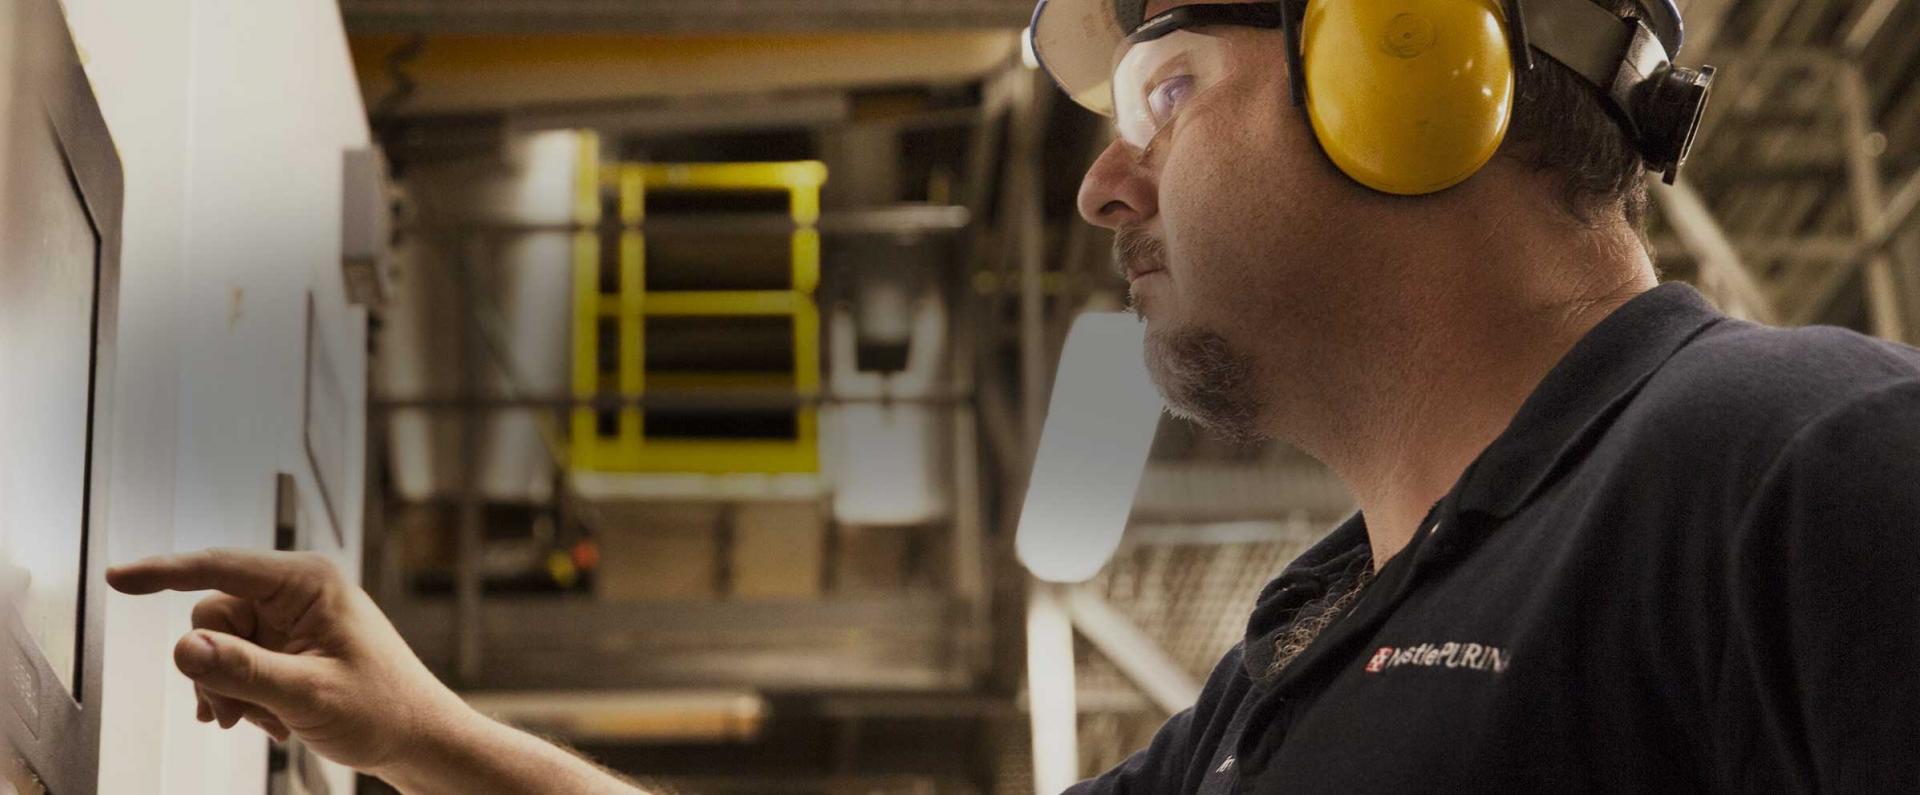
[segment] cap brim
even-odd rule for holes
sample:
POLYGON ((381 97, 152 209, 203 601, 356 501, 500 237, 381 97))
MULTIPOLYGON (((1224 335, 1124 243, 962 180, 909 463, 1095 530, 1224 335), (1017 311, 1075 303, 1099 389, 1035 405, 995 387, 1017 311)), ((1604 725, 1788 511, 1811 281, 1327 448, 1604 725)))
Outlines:
POLYGON ((1113 114, 1111 84, 1114 55, 1129 33, 1120 27, 1114 12, 1113 0, 1040 0, 1029 31, 1032 49, 1041 69, 1076 103, 1098 114, 1109 116, 1113 114))

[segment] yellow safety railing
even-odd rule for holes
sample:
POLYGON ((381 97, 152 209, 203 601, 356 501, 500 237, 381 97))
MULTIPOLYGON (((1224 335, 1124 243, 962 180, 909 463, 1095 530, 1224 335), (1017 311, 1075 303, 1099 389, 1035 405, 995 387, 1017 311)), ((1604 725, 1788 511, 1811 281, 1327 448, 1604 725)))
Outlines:
MULTIPOLYGON (((708 390, 721 397, 731 390, 792 390, 804 397, 818 394, 820 383, 819 316, 814 294, 819 282, 821 244, 816 225, 827 168, 819 162, 687 164, 598 163, 598 143, 588 134, 581 153, 575 220, 584 230, 601 226, 604 195, 616 195, 620 224, 617 262, 606 262, 599 232, 581 231, 574 240, 573 394, 584 400, 612 392, 627 398, 643 397, 648 386, 683 394, 708 390), (649 189, 704 192, 785 191, 794 228, 790 245, 790 283, 783 290, 647 291, 646 198, 649 189), (790 373, 646 372, 646 320, 650 317, 760 318, 783 317, 791 321, 793 359, 790 373), (618 268, 617 293, 603 291, 604 268, 618 268), (612 357, 603 357, 608 327, 618 330, 612 357)), ((794 437, 771 439, 650 438, 639 407, 619 408, 613 429, 603 428, 596 409, 576 408, 571 417, 572 467, 611 472, 768 473, 816 472, 819 467, 817 413, 810 405, 795 409, 794 437)))

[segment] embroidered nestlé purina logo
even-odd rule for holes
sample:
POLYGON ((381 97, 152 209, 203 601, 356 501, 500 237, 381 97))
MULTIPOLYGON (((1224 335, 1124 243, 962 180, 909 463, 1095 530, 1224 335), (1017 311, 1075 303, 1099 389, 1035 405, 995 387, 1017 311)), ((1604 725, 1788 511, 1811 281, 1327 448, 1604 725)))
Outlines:
POLYGON ((1442 643, 1426 643, 1405 647, 1382 647, 1375 652, 1365 667, 1366 673, 1377 674, 1404 666, 1431 668, 1464 669, 1502 674, 1511 662, 1511 655, 1503 648, 1475 643, 1446 642, 1442 643))

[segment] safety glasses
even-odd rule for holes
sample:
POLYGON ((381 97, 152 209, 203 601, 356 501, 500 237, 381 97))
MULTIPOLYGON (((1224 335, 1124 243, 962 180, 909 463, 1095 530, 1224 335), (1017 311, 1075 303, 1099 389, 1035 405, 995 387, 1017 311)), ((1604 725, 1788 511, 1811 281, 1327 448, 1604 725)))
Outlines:
POLYGON ((1186 105, 1220 83, 1230 67, 1234 40, 1221 34, 1225 28, 1281 29, 1284 18, 1278 5, 1218 4, 1179 7, 1156 17, 1135 30, 1115 49, 1111 83, 1113 116, 1118 138, 1137 149, 1145 151, 1186 105))

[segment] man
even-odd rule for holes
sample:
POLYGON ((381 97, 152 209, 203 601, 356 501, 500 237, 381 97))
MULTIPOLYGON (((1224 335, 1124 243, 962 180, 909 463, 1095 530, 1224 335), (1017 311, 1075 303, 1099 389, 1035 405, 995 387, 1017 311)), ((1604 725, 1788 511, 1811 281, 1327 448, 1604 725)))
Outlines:
MULTIPOLYGON (((1835 330, 1773 330, 1723 318, 1685 285, 1660 286, 1641 238, 1643 161, 1677 170, 1693 120, 1661 121, 1686 107, 1634 86, 1687 87, 1704 81, 1663 67, 1681 38, 1671 5, 1607 4, 1602 25, 1581 27, 1586 0, 1529 0, 1537 47, 1504 18, 1522 5, 1454 0, 1209 8, 1163 0, 1050 0, 1035 18, 1035 51, 1071 96, 1115 117, 1120 137, 1090 169, 1079 202, 1085 217, 1117 232, 1117 253, 1148 331, 1148 362, 1172 409, 1230 437, 1284 439, 1319 457, 1350 486, 1362 510, 1292 565, 1261 594, 1245 642, 1222 659, 1194 707, 1170 719, 1147 749, 1075 793, 1516 791, 1920 791, 1920 396, 1920 352, 1835 330), (1488 102, 1460 121, 1471 96, 1421 108, 1430 92, 1367 81, 1436 79, 1402 64, 1455 45, 1463 29, 1501 30, 1460 68, 1487 70, 1486 48, 1512 40, 1513 72, 1479 72, 1488 102), (1409 103, 1408 115, 1338 106, 1342 78, 1351 98, 1409 103), (1622 17, 1618 44, 1582 49, 1622 17), (1342 54, 1339 25, 1366 33, 1342 54)), ((475 715, 427 673, 363 594, 308 557, 218 552, 139 562, 109 574, 122 591, 221 589, 200 607, 175 659, 203 693, 202 719, 247 720, 416 792, 626 792, 625 786, 563 752, 475 715)))

